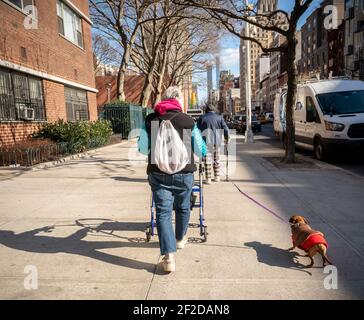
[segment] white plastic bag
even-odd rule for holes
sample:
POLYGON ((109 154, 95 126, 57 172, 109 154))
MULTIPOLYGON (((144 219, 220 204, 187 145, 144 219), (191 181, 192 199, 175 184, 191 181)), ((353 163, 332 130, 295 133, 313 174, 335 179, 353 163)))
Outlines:
POLYGON ((163 120, 160 125, 156 141, 154 156, 155 163, 160 170, 165 173, 170 174, 174 174, 183 170, 190 161, 189 155, 185 145, 170 120, 163 120))

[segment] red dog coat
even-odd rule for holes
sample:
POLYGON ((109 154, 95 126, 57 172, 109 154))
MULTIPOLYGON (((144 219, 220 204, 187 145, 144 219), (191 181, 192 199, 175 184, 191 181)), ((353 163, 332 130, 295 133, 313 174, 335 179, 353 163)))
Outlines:
POLYGON ((299 248, 307 252, 308 251, 315 245, 320 244, 322 244, 326 246, 327 249, 328 247, 328 245, 324 237, 320 234, 311 234, 307 239, 299 248))

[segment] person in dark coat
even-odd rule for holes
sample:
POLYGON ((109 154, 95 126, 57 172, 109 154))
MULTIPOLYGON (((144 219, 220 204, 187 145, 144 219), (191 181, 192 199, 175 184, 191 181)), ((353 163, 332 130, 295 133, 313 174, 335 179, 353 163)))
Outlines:
POLYGON ((206 113, 199 118, 197 125, 203 136, 206 143, 207 149, 207 154, 204 158, 205 164, 206 180, 206 184, 211 184, 212 180, 212 166, 214 171, 214 181, 219 183, 220 179, 220 155, 222 143, 222 136, 224 137, 226 144, 229 140, 229 130, 222 116, 216 113, 215 107, 211 105, 207 105, 205 109, 206 113))

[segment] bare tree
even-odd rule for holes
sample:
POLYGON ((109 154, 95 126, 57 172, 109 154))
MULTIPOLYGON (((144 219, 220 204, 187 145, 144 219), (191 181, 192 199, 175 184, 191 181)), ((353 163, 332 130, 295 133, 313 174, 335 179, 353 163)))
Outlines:
MULTIPOLYGON (((131 57, 134 63, 145 76, 145 81, 141 96, 140 102, 142 106, 147 106, 148 103, 155 84, 155 77, 160 74, 163 79, 165 69, 164 67, 168 49, 167 47, 173 32, 178 26, 180 21, 184 19, 181 7, 175 5, 169 0, 154 1, 156 2, 146 11, 146 17, 149 21, 149 22, 142 24, 133 48, 131 57)), ((159 86, 161 84, 157 81, 159 86)))
POLYGON ((125 99, 124 84, 125 80, 125 76, 130 60, 131 51, 134 44, 141 25, 147 21, 145 18, 145 13, 155 0, 90 0, 90 14, 96 28, 107 37, 108 40, 119 46, 122 50, 122 55, 119 68, 117 84, 118 92, 118 99, 124 101, 125 99))
POLYGON ((287 72, 288 76, 288 84, 286 106, 286 113, 285 156, 282 161, 293 164, 296 160, 295 155, 295 128, 293 118, 294 108, 297 92, 297 80, 298 74, 295 61, 297 40, 296 38, 297 26, 300 19, 314 0, 294 0, 294 5, 291 12, 280 10, 268 13, 263 13, 257 12, 255 6, 247 5, 247 1, 229 0, 172 0, 173 2, 182 6, 193 6, 201 9, 222 25, 229 31, 241 39, 251 41, 259 45, 263 52, 267 53, 274 52, 281 52, 285 54, 287 61, 288 68, 287 72), (286 38, 286 45, 273 48, 268 47, 252 36, 246 36, 243 34, 240 26, 242 21, 262 29, 280 34, 286 38))
POLYGON ((150 7, 145 16, 151 21, 142 25, 132 51, 132 59, 134 63, 145 76, 146 78, 141 99, 142 106, 146 106, 153 90, 155 94, 153 103, 160 102, 163 87, 171 85, 183 85, 183 79, 187 79, 192 77, 192 73, 195 72, 205 64, 207 59, 203 56, 217 43, 218 34, 214 24, 209 24, 199 19, 195 19, 191 8, 183 7, 174 5, 171 0, 162 0, 150 7))
POLYGON ((101 71, 102 65, 110 64, 115 65, 120 65, 121 53, 111 45, 109 41, 99 34, 95 34, 93 37, 93 45, 94 65, 94 69, 95 73, 101 71))

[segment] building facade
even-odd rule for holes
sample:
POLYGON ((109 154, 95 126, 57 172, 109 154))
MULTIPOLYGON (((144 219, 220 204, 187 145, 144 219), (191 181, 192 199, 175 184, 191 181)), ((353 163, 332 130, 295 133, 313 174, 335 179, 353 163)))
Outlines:
MULTIPOLYGON (((283 59, 282 58, 283 54, 280 52, 273 52, 272 54, 271 52, 270 69, 270 97, 266 100, 269 111, 270 111, 275 99, 275 95, 278 91, 280 86, 279 82, 279 78, 282 72, 284 72, 283 67, 281 63, 283 59)), ((275 34, 274 37, 272 44, 272 47, 284 46, 286 42, 286 41, 285 37, 279 34, 275 34)))
POLYGON ((96 94, 92 46, 91 27, 92 23, 89 17, 89 10, 88 1, 78 0, 56 0, 38 1, 0 0, 0 19, 1 23, 0 34, 0 145, 12 144, 25 139, 45 122, 52 122, 62 119, 69 121, 97 119, 96 94), (36 14, 36 19, 31 19, 31 14, 36 14))
POLYGON ((227 113, 230 115, 234 115, 240 112, 240 89, 238 88, 232 88, 228 90, 227 95, 228 104, 227 113))
POLYGON ((336 29, 328 31, 328 72, 333 76, 344 76, 348 73, 345 68, 345 21, 336 29))
MULTIPOLYGON (((251 68, 250 69, 251 95, 251 101, 257 101, 256 92, 259 88, 259 84, 257 72, 256 67, 257 61, 260 57, 262 53, 262 49, 257 43, 253 42, 250 43, 250 48, 249 52, 246 52, 245 47, 245 41, 241 39, 240 46, 240 78, 241 100, 242 111, 246 110, 246 81, 247 67, 251 68), (249 54, 250 58, 250 66, 246 66, 246 54, 249 54)), ((273 34, 271 31, 264 30, 255 26, 249 25, 249 34, 260 42, 264 47, 268 47, 271 45, 273 34)), ((267 14, 277 10, 278 4, 278 0, 259 0, 256 6, 256 10, 258 14, 267 14)), ((245 29, 241 32, 245 33, 245 29)))
POLYGON ((220 90, 220 95, 219 93, 220 98, 219 109, 220 113, 228 113, 228 91, 233 88, 234 88, 234 77, 231 73, 230 71, 221 71, 220 76, 219 86, 220 90))
POLYGON ((364 2, 357 0, 345 0, 345 48, 344 52, 345 56, 345 68, 346 74, 351 75, 355 79, 364 79, 364 2))
POLYGON ((299 70, 302 77, 310 77, 316 75, 320 75, 321 78, 327 78, 330 72, 329 67, 329 43, 328 34, 330 30, 327 25, 329 21, 325 18, 329 15, 324 10, 330 6, 335 6, 337 11, 338 25, 342 23, 344 16, 344 0, 324 0, 318 8, 308 17, 306 22, 301 29, 301 43, 302 57, 299 63, 299 70))

